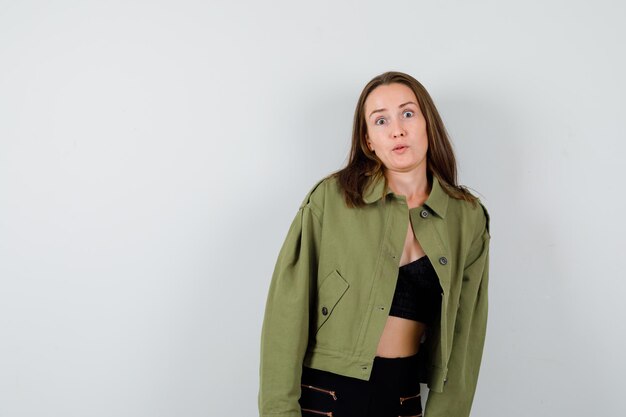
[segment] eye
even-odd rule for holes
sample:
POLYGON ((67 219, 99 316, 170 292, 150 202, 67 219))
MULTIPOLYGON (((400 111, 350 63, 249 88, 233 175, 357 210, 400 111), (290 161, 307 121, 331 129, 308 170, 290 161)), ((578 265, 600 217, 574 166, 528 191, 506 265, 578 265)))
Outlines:
POLYGON ((408 112, 409 116, 407 117, 413 117, 414 115, 413 111, 408 110, 403 113, 404 114, 406 115, 408 112))
POLYGON ((382 125, 382 124, 378 122, 384 121, 383 122, 386 120, 384 118, 380 118, 375 121, 375 125, 382 125))

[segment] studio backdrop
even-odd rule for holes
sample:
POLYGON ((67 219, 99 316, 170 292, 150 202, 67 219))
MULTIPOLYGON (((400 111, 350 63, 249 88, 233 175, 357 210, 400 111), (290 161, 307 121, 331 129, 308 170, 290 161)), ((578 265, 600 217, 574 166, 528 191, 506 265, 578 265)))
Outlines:
POLYGON ((626 360, 624 238, 626 234, 623 157, 626 153, 624 3, 616 1, 314 1, 4 1, 0 5, 0 417, 197 417, 257 414, 260 333, 265 300, 278 251, 302 199, 316 181, 346 164, 356 99, 367 80, 390 69, 410 73, 429 90, 450 133, 459 166, 459 181, 480 196, 491 216, 490 291, 487 337, 472 415, 483 417, 626 416, 623 395, 626 360))

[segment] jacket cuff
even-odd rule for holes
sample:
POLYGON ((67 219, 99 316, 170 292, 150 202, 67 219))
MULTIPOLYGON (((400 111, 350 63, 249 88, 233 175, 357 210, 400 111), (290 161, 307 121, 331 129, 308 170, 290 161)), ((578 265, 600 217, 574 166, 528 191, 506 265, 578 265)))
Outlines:
POLYGON ((443 392, 446 380, 447 370, 437 367, 430 367, 430 376, 428 384, 428 388, 433 391, 439 393, 443 392))

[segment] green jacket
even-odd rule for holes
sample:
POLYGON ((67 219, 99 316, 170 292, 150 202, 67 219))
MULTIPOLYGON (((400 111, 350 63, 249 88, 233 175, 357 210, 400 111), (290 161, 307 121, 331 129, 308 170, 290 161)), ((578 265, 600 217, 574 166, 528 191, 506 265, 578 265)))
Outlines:
POLYGON ((433 264, 443 290, 440 321, 430 328, 420 350, 423 373, 415 377, 428 384, 429 393, 424 412, 426 417, 469 417, 478 377, 486 331, 488 283, 489 216, 484 206, 452 198, 445 193, 436 177, 432 175, 432 190, 423 206, 409 209, 404 196, 394 194, 388 187, 383 194, 384 178, 371 183, 364 194, 365 207, 347 208, 336 178, 328 177, 318 182, 304 199, 291 225, 277 260, 268 292, 261 341, 259 405, 260 416, 301 417, 300 406, 302 365, 365 380, 369 379, 378 343, 387 319, 395 288, 399 265, 410 217, 416 238, 433 264))

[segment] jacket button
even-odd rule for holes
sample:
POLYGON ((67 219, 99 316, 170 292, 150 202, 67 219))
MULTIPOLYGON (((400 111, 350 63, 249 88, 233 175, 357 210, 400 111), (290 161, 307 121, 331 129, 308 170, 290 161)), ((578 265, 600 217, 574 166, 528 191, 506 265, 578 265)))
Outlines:
POLYGON ((448 379, 446 377, 443 382, 445 383, 443 384, 447 383, 448 379))
POLYGON ((322 307, 322 313, 325 317, 328 313, 328 311, 327 307, 322 307))
POLYGON ((422 210, 420 214, 422 218, 424 218, 428 217, 429 213, 427 210, 422 210))
POLYGON ((447 263, 448 262, 446 257, 440 257, 439 259, 439 263, 443 265, 446 265, 447 263))

